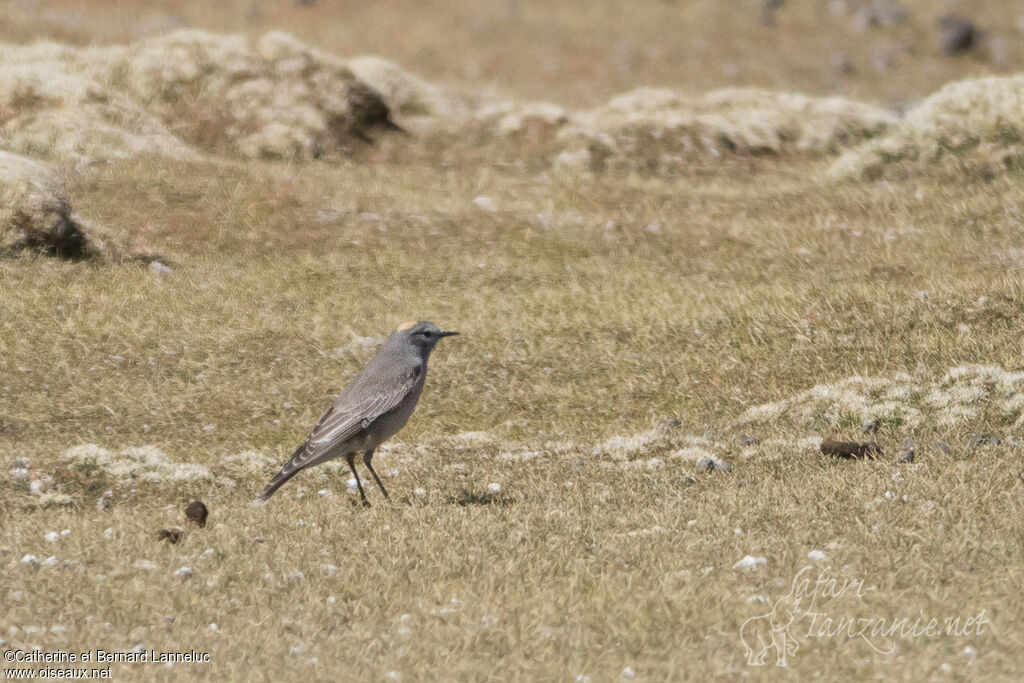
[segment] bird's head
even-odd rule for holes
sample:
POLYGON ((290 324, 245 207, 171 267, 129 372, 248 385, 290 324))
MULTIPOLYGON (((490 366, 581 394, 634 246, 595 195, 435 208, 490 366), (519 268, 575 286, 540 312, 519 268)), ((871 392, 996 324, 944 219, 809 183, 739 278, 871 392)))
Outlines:
POLYGON ((393 335, 400 336, 408 343, 425 355, 429 354, 440 339, 444 337, 460 334, 454 331, 442 331, 435 324, 425 321, 409 322, 399 326, 393 335))

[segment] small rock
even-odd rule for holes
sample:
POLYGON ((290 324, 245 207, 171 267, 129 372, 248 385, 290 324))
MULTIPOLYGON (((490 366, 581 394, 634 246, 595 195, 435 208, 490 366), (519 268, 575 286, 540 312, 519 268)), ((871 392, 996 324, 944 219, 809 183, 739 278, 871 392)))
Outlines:
POLYGON ((109 527, 104 530, 103 534, 106 539, 112 539, 115 537, 116 533, 114 529, 109 527))
POLYGON ((50 556, 41 562, 40 566, 46 568, 50 568, 58 566, 59 562, 55 556, 50 556))
POLYGON ((967 441, 967 447, 970 449, 975 449, 982 446, 996 446, 1000 445, 1001 441, 999 438, 987 433, 972 434, 967 441))
POLYGON ((823 454, 839 458, 850 459, 858 459, 867 458, 874 459, 878 456, 882 455, 882 450, 878 443, 872 442, 868 443, 852 442, 842 442, 830 440, 823 440, 820 446, 820 450, 823 454))
POLYGON ((1009 447, 1015 449, 1021 447, 1021 441, 1015 436, 1007 436, 1006 442, 1009 447))
POLYGON ((915 459, 915 451, 912 447, 903 453, 898 459, 898 463, 913 463, 915 459))
POLYGON ((338 567, 332 564, 323 564, 322 567, 323 571, 329 576, 335 575, 338 571, 338 567))
POLYGON ((180 568, 173 573, 173 576, 184 579, 192 578, 193 574, 193 570, 189 567, 185 566, 180 568))
POLYGON ((333 492, 329 489, 322 489, 318 491, 318 495, 322 497, 331 497, 333 496, 333 492))
POLYGON ((853 17, 854 27, 860 30, 883 27, 889 27, 906 23, 908 14, 907 9, 897 2, 890 0, 882 0, 860 8, 853 17))
POLYGON ((727 471, 731 470, 731 465, 724 461, 709 457, 699 461, 696 466, 699 471, 727 471))
POLYGON ((690 476, 682 476, 679 481, 680 485, 687 487, 692 485, 695 483, 695 479, 690 476))
POLYGON ((861 430, 863 433, 867 433, 876 434, 881 424, 880 418, 875 418, 861 425, 861 430))
POLYGON ((815 562, 819 562, 824 560, 828 557, 823 551, 819 550, 813 550, 809 552, 807 558, 815 562))
POLYGON ((302 571, 293 571, 288 576, 288 580, 294 582, 299 582, 304 581, 305 577, 302 571))
POLYGON ((767 564, 767 559, 764 557, 756 557, 751 555, 747 555, 733 565, 733 570, 751 570, 767 564))
POLYGON ((60 538, 60 534, 55 531, 51 531, 46 533, 44 537, 47 542, 52 543, 57 542, 60 538))
POLYGON ((500 492, 502 487, 498 482, 494 482, 489 484, 488 484, 487 488, 488 492, 492 494, 496 494, 500 492))
POLYGON ((113 497, 113 492, 110 489, 101 495, 97 501, 96 508, 100 511, 104 511, 111 508, 113 497))
POLYGON ((157 541, 166 541, 171 544, 177 544, 181 539, 183 535, 183 530, 175 528, 173 529, 160 529, 157 533, 157 541))
POLYGON ((678 427, 682 424, 680 420, 673 418, 665 418, 658 423, 657 430, 661 432, 665 432, 670 431, 678 427))
POLYGON ((205 527, 208 516, 208 510, 206 505, 200 501, 194 501, 185 508, 185 515, 187 519, 201 527, 205 527))
POLYGON ((472 204, 483 211, 492 212, 497 211, 497 208, 493 200, 487 196, 478 196, 472 200, 472 204))
POLYGON ((172 270, 170 267, 158 261, 154 261, 150 263, 149 267, 152 272, 159 276, 170 274, 172 270))
POLYGON ((948 455, 952 455, 953 451, 949 445, 942 441, 934 441, 934 447, 938 450, 944 454, 948 455))
POLYGON ((260 536, 256 536, 253 540, 255 544, 261 544, 265 542, 265 541, 264 537, 260 536))
POLYGON ((740 439, 740 443, 742 447, 754 446, 758 445, 762 442, 758 437, 750 435, 741 435, 740 439))
POLYGON ((943 56, 952 56, 974 49, 981 34, 971 21, 963 17, 952 14, 948 14, 941 17, 938 21, 938 26, 940 33, 940 46, 943 56))
POLYGON ((139 570, 148 571, 152 571, 160 569, 160 565, 152 561, 147 560, 139 560, 133 563, 132 567, 139 570))

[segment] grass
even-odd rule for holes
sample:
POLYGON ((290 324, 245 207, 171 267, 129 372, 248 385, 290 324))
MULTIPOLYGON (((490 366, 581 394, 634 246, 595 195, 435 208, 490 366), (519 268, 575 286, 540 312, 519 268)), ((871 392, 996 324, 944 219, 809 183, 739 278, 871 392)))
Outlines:
MULTIPOLYGON (((33 477, 50 472, 77 506, 37 509, 23 482, 5 481, 0 556, 6 565, 4 640, 44 647, 165 648, 211 652, 211 664, 113 665, 118 675, 283 676, 378 678, 393 670, 409 678, 615 677, 629 665, 644 679, 747 672, 737 634, 742 621, 767 609, 750 597, 780 598, 810 550, 831 547, 827 572, 845 571, 877 587, 869 604, 840 603, 875 617, 986 611, 993 629, 978 637, 903 641, 893 656, 832 639, 805 642, 792 666, 829 677, 943 675, 1009 676, 1016 668, 1019 572, 1022 450, 1003 446, 971 452, 964 444, 972 432, 1010 429, 987 419, 918 433, 885 423, 877 436, 888 456, 876 463, 833 463, 790 446, 766 444, 750 459, 729 446, 730 472, 706 474, 671 458, 663 469, 633 469, 591 453, 604 437, 641 432, 667 416, 682 419, 680 430, 735 441, 743 430, 731 422, 747 407, 856 374, 885 376, 923 366, 934 376, 962 363, 989 363, 1019 370, 1020 280, 998 253, 1020 243, 1020 229, 1002 208, 1021 201, 1014 178, 961 187, 935 184, 829 188, 765 167, 753 184, 744 166, 675 181, 545 177, 472 166, 435 174, 421 167, 230 165, 203 169, 116 165, 86 177, 72 190, 82 213, 130 232, 167 256, 173 271, 23 258, 0 264, 1 447, 6 463, 27 456, 33 477), (209 465, 249 448, 282 460, 373 349, 358 337, 378 337, 409 318, 430 318, 464 333, 437 348, 420 410, 378 466, 397 502, 353 508, 342 469, 305 472, 262 509, 247 505, 273 471, 234 474, 235 487, 201 483, 166 486, 67 476, 59 454, 71 444, 156 445, 175 460, 209 465), (157 529, 184 525, 181 510, 191 496, 211 505, 211 524, 172 547, 155 541, 157 529), (892 464, 904 437, 923 444, 916 470, 892 464), (26 553, 74 561, 73 568, 31 570, 18 563, 26 553), (768 567, 748 574, 730 568, 747 553, 768 557, 768 567), (9 628, 67 626, 67 633, 28 637, 9 628), (480 194, 493 197, 499 212, 482 212, 471 203, 480 194), (109 513, 93 507, 100 492, 116 491, 109 513), (72 533, 54 545, 42 536, 65 527, 72 533), (955 445, 951 456, 929 447, 938 438, 955 445), (502 457, 525 449, 542 453, 528 461, 502 457), (488 433, 481 443, 456 437, 466 431, 488 433), (908 502, 874 503, 888 490, 908 502)), ((761 439, 803 437, 769 424, 756 429, 761 439)), ((858 439, 859 424, 846 420, 839 435, 858 439)))
MULTIPOLYGON (((364 163, 321 164, 121 162, 69 177, 79 213, 161 254, 173 270, 162 276, 139 264, 68 263, 29 255, 0 261, 0 634, 5 649, 198 651, 211 653, 209 664, 112 664, 115 679, 260 678, 451 680, 763 678, 1012 680, 1020 675, 1024 451, 1005 438, 1023 436, 1020 421, 987 410, 953 425, 909 425, 892 416, 869 438, 849 415, 808 428, 785 421, 738 425, 744 410, 854 375, 890 377, 903 371, 934 385, 950 368, 977 363, 1020 371, 1022 207, 1020 177, 835 185, 820 182, 829 161, 734 160, 697 164, 680 177, 548 175, 506 149, 426 164, 425 155, 387 149, 364 163), (414 419, 374 461, 394 500, 387 504, 369 481, 370 509, 354 505, 344 465, 303 472, 263 507, 249 506, 275 468, 227 468, 226 460, 250 449, 279 462, 301 441, 336 392, 373 352, 373 342, 407 319, 430 319, 463 335, 440 343, 414 419), (985 617, 985 627, 970 635, 897 638, 888 655, 853 637, 803 637, 788 670, 747 667, 739 634, 746 619, 766 613, 808 564, 825 577, 864 580, 866 597, 821 597, 818 611, 870 619, 985 617), (72 470, 61 453, 86 442, 112 450, 152 445, 177 462, 206 465, 213 478, 169 485, 72 470), (885 453, 878 461, 831 462, 800 441, 818 436, 879 441, 885 453), (601 453, 606 438, 641 434, 670 417, 682 423, 625 457, 601 453), (706 473, 674 452, 699 436, 733 469, 706 473), (50 476, 71 506, 45 505, 10 468, 27 457, 30 480, 50 476), (211 508, 206 528, 189 527, 181 511, 197 497, 211 508), (894 463, 908 437, 919 443, 915 466, 894 463), (976 432, 1003 436, 1000 446, 967 447, 976 432), (156 540, 163 527, 186 530, 177 546, 156 540), (758 570, 732 569, 746 554, 767 559, 758 570), (27 553, 59 565, 34 568, 20 562, 27 553), (107 488, 115 492, 109 511, 95 506, 107 488), (492 198, 495 212, 473 205, 480 195, 492 198), (742 433, 760 437, 760 446, 741 447, 742 433)), ((558 14, 557 35, 580 22, 621 18, 627 37, 636 18, 599 3, 590 14, 525 6, 526 25, 509 34, 530 55, 544 11, 558 14)), ((485 60, 480 80, 500 80, 522 96, 548 96, 564 76, 533 72, 529 60, 506 67, 485 60)), ((560 47, 581 78, 564 96, 580 102, 589 83, 596 99, 636 84, 638 75, 601 77, 579 66, 589 52, 560 47)), ((281 19, 282 27, 326 40, 341 24, 281 19)), ((407 61, 438 27, 430 23, 385 57, 407 61)), ((702 15, 704 4, 649 4, 643 16, 702 15)), ((435 52, 421 63, 451 73, 472 59, 435 52)), ((815 68, 778 68, 780 82, 815 85, 815 68)), ((868 78, 856 85, 887 101, 894 92, 868 78)), ((231 21, 210 5, 204 23, 220 29, 231 21)), ((261 15, 267 25, 285 15, 283 5, 261 15)), ((796 36, 780 12, 781 41, 796 36)), ((360 52, 376 33, 358 32, 360 52)), ((356 14, 387 13, 372 2, 356 14)))

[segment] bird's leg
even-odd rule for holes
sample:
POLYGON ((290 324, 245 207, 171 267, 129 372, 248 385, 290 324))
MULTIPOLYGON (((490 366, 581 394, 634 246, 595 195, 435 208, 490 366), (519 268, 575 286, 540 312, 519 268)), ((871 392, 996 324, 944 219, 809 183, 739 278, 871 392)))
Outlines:
POLYGON ((386 499, 389 499, 388 494, 379 477, 373 468, 371 462, 374 452, 374 448, 363 452, 363 462, 370 472, 380 489, 386 499))
POLYGON ((370 505, 366 497, 354 464, 355 453, 348 453, 345 457, 356 482, 363 506, 368 507, 370 505))

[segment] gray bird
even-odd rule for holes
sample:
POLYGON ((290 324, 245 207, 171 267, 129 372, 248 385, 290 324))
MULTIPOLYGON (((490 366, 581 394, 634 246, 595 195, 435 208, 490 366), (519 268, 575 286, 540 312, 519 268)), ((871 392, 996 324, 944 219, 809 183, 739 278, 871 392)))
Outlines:
POLYGON ((374 450, 383 442, 395 434, 405 425, 415 408, 423 388, 429 355, 441 338, 458 334, 452 331, 443 331, 431 322, 404 323, 389 336, 378 353, 338 396, 333 406, 322 416, 307 439, 283 465, 280 471, 266 487, 259 497, 265 501, 301 470, 341 456, 345 457, 356 482, 363 504, 368 505, 355 465, 355 455, 361 451, 363 462, 387 499, 388 495, 371 462, 374 450))

